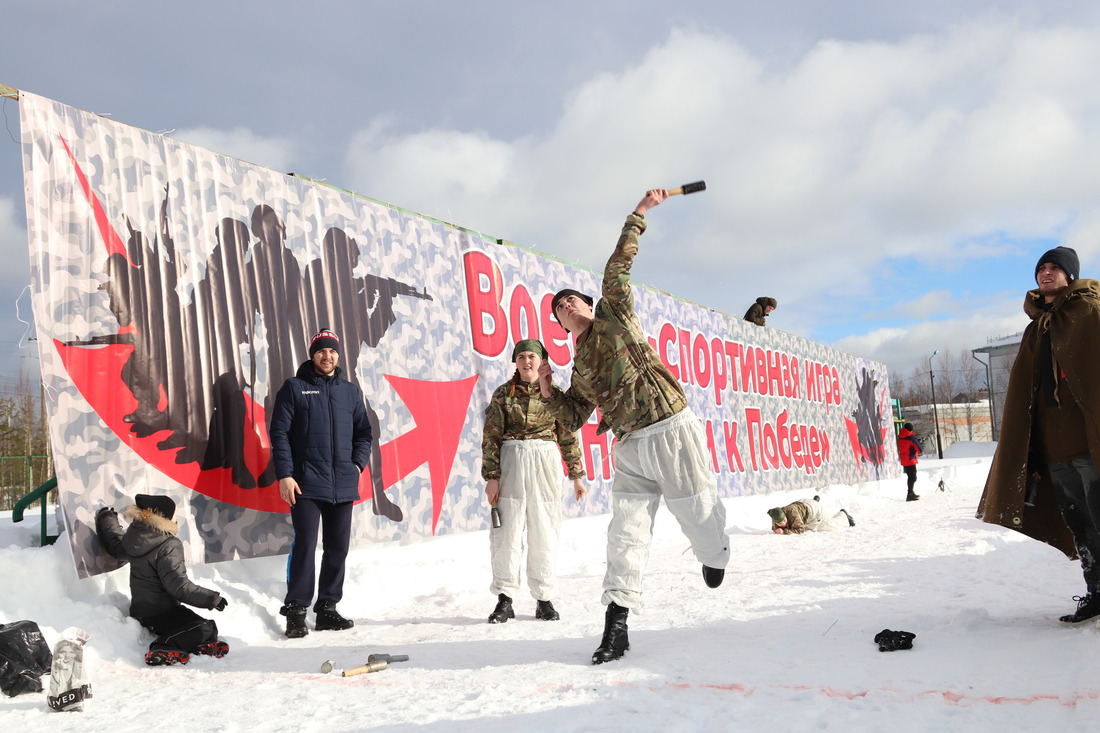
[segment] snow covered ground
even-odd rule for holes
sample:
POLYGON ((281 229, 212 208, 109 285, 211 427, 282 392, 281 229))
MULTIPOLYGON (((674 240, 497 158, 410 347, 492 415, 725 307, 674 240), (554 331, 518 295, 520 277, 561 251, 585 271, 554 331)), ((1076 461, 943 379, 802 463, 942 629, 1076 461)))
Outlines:
POLYGON ((905 503, 904 479, 824 489, 823 498, 844 502, 857 520, 854 529, 785 537, 770 534, 766 509, 814 492, 726 499, 734 556, 722 587, 708 590, 672 516, 662 507, 646 581, 647 611, 629 618, 632 650, 620 661, 594 667, 589 660, 602 632, 603 608, 599 603, 607 516, 566 521, 559 558, 561 622, 535 621, 533 599, 520 597, 515 621, 493 626, 484 622, 496 600, 489 594, 488 539, 485 532, 353 551, 342 611, 357 622, 348 632, 313 632, 302 640, 285 640, 277 610, 284 590, 284 557, 195 566, 191 577, 227 595, 229 608, 215 617, 232 650, 224 660, 196 656, 186 667, 148 668, 141 661, 149 639, 127 614, 127 570, 78 582, 64 543, 37 549, 37 513, 19 525, 0 515, 0 621, 35 620, 52 646, 66 627, 79 625, 92 635, 86 653, 95 695, 82 713, 52 713, 43 694, 0 699, 0 718, 5 731, 266 731, 711 731, 1058 731, 1100 724, 1100 630, 1059 626, 1056 618, 1076 608, 1071 597, 1084 591, 1079 566, 1047 546, 973 518, 989 463, 990 445, 964 444, 920 465, 919 502, 905 503), (379 673, 343 678, 338 670, 359 666, 376 653, 408 654, 412 659, 379 673), (915 632, 914 649, 881 654, 872 637, 884 628, 915 632), (324 675, 320 665, 331 658, 338 671, 324 675))

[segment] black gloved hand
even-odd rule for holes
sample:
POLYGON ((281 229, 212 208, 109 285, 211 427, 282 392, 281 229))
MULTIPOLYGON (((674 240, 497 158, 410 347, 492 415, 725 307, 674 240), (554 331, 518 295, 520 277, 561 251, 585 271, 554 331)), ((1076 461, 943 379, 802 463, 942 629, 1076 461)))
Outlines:
POLYGON ((228 604, 227 599, 223 597, 221 597, 217 604, 212 609, 220 612, 224 611, 228 604))
POLYGON ((97 510, 95 516, 97 520, 101 517, 106 515, 117 516, 117 511, 112 507, 107 506, 103 506, 97 510))
POLYGON ((885 628, 874 637, 875 643, 879 645, 879 652, 911 649, 916 635, 914 633, 905 631, 893 631, 885 628))

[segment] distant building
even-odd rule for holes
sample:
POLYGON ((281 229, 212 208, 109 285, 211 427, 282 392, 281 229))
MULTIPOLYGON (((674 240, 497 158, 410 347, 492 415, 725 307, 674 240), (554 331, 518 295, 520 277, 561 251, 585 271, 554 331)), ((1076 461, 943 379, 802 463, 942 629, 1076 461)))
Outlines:
POLYGON ((936 438, 937 434, 935 418, 938 415, 939 433, 943 450, 956 442, 989 442, 993 440, 992 424, 988 399, 975 402, 966 400, 961 402, 937 403, 934 410, 932 405, 908 405, 903 408, 905 420, 912 423, 926 457, 935 457, 938 453, 936 438))
POLYGON ((990 340, 986 346, 971 350, 975 354, 986 354, 986 359, 978 359, 988 363, 987 374, 988 399, 993 407, 992 424, 994 441, 999 437, 1006 393, 1010 372, 1018 353, 1023 331, 1013 335, 990 340))

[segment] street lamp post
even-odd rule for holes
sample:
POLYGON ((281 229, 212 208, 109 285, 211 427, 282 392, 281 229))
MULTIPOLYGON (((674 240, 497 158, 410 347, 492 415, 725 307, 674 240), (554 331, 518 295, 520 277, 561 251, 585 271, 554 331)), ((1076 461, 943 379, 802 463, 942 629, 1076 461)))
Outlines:
POLYGON ((938 417, 937 401, 935 392, 934 373, 932 370, 932 358, 939 353, 936 349, 929 358, 929 370, 931 385, 933 408, 936 436, 938 457, 943 460, 943 450, 938 417))

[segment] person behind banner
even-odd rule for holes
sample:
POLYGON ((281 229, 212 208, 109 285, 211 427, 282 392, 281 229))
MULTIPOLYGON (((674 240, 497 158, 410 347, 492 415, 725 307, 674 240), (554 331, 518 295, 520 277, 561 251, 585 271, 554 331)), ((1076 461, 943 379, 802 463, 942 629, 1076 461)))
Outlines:
POLYGON ((547 361, 540 366, 540 392, 548 408, 568 430, 579 430, 598 406, 602 414, 597 433, 613 430, 618 439, 615 449, 616 470, 612 488, 612 517, 608 530, 607 564, 602 601, 606 606, 604 636, 592 659, 594 665, 618 659, 629 649, 626 622, 629 610, 642 608, 641 579, 647 562, 656 511, 662 497, 690 542, 708 588, 720 586, 730 554, 724 507, 717 494, 717 484, 703 427, 688 406, 684 390, 649 343, 638 321, 629 279, 640 236, 646 229, 645 213, 669 197, 665 189, 649 190, 626 219, 616 247, 605 267, 600 301, 593 307, 591 297, 572 289, 563 289, 552 297, 552 312, 560 324, 575 337, 576 348, 569 390, 563 391, 552 384, 552 369, 547 361))
POLYGON ((280 612, 287 620, 285 635, 290 639, 307 636, 306 612, 316 593, 317 601, 314 606, 316 631, 352 629, 355 622, 339 614, 335 606, 342 600, 346 558, 349 551, 354 503, 359 499, 360 476, 370 462, 372 434, 361 388, 346 379, 339 364, 341 344, 337 335, 326 327, 313 336, 309 348, 310 359, 300 365, 295 376, 287 380, 278 392, 270 425, 271 450, 281 497, 289 504, 294 536, 287 568, 287 592, 280 612), (319 527, 324 540, 319 575, 315 581, 315 554, 319 527))
POLYGON ((174 518, 175 502, 167 496, 137 494, 135 501, 123 514, 131 522, 124 533, 114 508, 103 507, 96 513, 96 530, 100 543, 111 556, 130 565, 131 616, 156 635, 145 656, 145 663, 153 666, 189 663, 191 654, 224 657, 229 651, 229 645, 219 639, 216 622, 200 616, 183 604, 200 608, 223 611, 228 603, 218 592, 192 583, 187 574, 183 545, 178 536, 178 525, 174 518))
POLYGON ((777 307, 777 302, 775 298, 763 296, 758 298, 747 310, 742 319, 749 321, 759 326, 766 326, 766 317, 772 313, 777 307))
POLYGON ((557 620, 561 617, 551 601, 555 591, 555 561, 562 517, 561 504, 561 466, 564 459, 578 502, 588 492, 583 482, 585 474, 576 433, 568 430, 547 410, 539 396, 538 368, 547 357, 546 349, 538 339, 525 339, 515 345, 511 358, 517 367, 513 377, 495 390, 486 409, 482 448, 482 476, 486 483, 486 497, 490 505, 500 509, 501 526, 490 529, 490 549, 493 580, 489 590, 499 599, 488 620, 492 625, 516 617, 511 603, 519 588, 524 526, 527 534, 527 578, 529 590, 536 603, 535 618, 542 620, 557 620))

